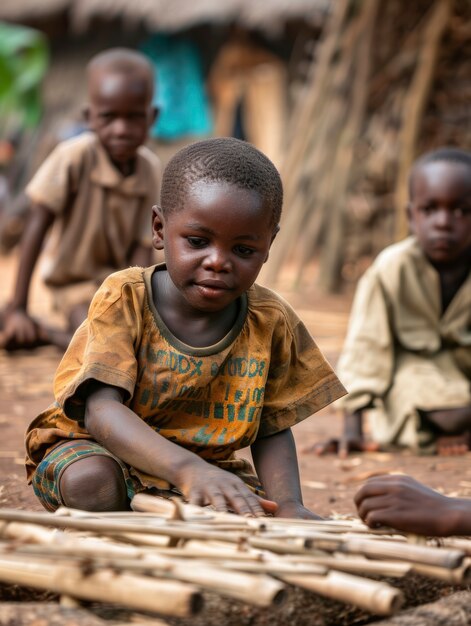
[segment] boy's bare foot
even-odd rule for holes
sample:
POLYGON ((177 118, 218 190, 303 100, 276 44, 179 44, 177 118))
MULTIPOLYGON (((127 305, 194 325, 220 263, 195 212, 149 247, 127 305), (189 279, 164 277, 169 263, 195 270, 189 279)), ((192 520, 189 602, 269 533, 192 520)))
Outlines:
POLYGON ((437 450, 437 454, 443 456, 457 456, 465 454, 470 450, 470 433, 465 433, 461 435, 439 436, 436 441, 437 450))

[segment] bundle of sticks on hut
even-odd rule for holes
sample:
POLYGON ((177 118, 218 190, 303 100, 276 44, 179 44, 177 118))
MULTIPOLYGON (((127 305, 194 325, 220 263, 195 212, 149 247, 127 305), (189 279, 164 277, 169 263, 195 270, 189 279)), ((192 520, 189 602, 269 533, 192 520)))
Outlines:
POLYGON ((248 518, 141 494, 132 500, 132 513, 92 513, 61 508, 55 514, 5 509, 0 511, 1 544, 0 565, 0 582, 46 590, 65 598, 111 604, 140 612, 156 614, 165 618, 189 618, 204 609, 204 593, 209 592, 250 605, 277 610, 283 603, 289 588, 298 587, 311 593, 354 606, 375 615, 392 615, 403 606, 403 592, 396 582, 411 574, 453 585, 467 585, 471 576, 471 540, 457 538, 418 540, 384 528, 372 530, 358 520, 339 519, 314 521, 271 518, 248 518))

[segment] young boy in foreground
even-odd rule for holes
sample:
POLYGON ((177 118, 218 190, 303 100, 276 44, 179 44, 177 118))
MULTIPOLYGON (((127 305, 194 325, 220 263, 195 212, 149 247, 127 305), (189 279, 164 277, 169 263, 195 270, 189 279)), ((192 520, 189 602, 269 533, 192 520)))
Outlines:
POLYGON ((338 367, 339 375, 350 393, 341 403, 345 411, 344 432, 340 440, 316 445, 315 452, 337 451, 344 456, 351 450, 363 450, 389 444, 406 446, 419 451, 456 454, 468 451, 471 428, 471 153, 456 149, 443 148, 427 154, 416 162, 410 175, 410 202, 407 210, 412 236, 384 250, 359 283, 352 310, 348 334, 338 367), (362 419, 368 414, 372 442, 364 440, 362 419))
POLYGON ((153 209, 153 248, 164 251, 165 264, 144 268, 131 268, 111 275, 95 295, 87 319, 75 334, 57 372, 54 385, 56 402, 30 424, 26 439, 28 476, 43 505, 52 511, 60 505, 98 511, 127 509, 135 492, 151 487, 156 494, 170 496, 177 491, 189 502, 252 516, 270 512, 283 517, 316 518, 302 503, 295 446, 290 427, 346 393, 343 387, 293 310, 276 293, 254 284, 277 233, 282 204, 282 179, 271 162, 250 144, 226 137, 194 143, 180 151, 165 167, 160 206, 153 209), (246 461, 234 457, 235 451, 250 445, 257 475, 246 461))
POLYGON ((152 247, 148 233, 149 208, 158 196, 160 183, 160 163, 156 156, 142 145, 157 113, 152 105, 153 87, 153 70, 146 57, 132 50, 118 48, 105 51, 94 57, 87 66, 88 102, 84 113, 91 132, 61 143, 46 160, 25 189, 32 205, 22 239, 18 271, 13 296, 3 316, 3 331, 0 335, 0 346, 7 349, 28 348, 52 342, 65 350, 74 331, 86 317, 89 304, 97 288, 109 273, 135 264, 146 265, 150 263, 152 247), (66 330, 47 328, 42 321, 33 320, 27 312, 31 278, 45 238, 52 225, 52 231, 46 247, 41 275, 51 294, 54 308, 62 314, 66 322, 66 330))

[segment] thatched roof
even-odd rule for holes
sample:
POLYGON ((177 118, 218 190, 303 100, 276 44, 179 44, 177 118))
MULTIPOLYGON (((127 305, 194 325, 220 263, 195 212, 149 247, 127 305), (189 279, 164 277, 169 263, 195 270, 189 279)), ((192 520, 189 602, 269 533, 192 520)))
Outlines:
POLYGON ((235 22, 253 28, 269 28, 289 19, 300 18, 317 22, 322 19, 329 8, 331 0, 39 0, 0 0, 0 19, 22 22, 21 21, 48 17, 60 11, 67 11, 75 29, 83 30, 93 17, 110 18, 121 18, 128 22, 141 22, 151 30, 176 31, 204 23, 226 23, 235 22))

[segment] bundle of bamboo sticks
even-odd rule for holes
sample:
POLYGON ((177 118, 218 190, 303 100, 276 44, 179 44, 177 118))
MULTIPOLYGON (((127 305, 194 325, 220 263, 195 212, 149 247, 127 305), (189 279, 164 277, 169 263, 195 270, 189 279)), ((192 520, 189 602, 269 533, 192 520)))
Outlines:
POLYGON ((278 606, 283 602, 288 584, 349 604, 379 615, 389 615, 398 611, 404 602, 401 590, 380 578, 401 578, 412 572, 452 584, 467 584, 471 579, 471 541, 455 539, 441 540, 439 547, 430 540, 419 544, 390 529, 371 530, 357 520, 304 521, 273 518, 248 518, 140 494, 132 500, 133 513, 91 513, 62 508, 53 514, 4 509, 0 511, 0 581, 47 590, 75 599, 110 603, 140 611, 150 611, 164 616, 189 617, 203 609, 203 591, 210 591, 260 607, 278 606))

